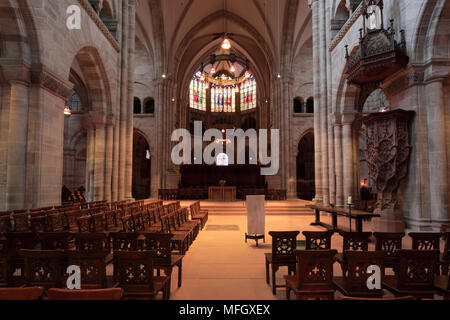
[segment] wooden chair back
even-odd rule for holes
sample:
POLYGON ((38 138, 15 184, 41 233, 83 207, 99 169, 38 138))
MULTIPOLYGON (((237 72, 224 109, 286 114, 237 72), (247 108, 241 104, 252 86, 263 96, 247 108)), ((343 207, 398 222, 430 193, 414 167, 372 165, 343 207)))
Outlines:
POLYGON ((73 232, 78 231, 78 227, 77 218, 79 218, 83 215, 82 214, 80 210, 75 210, 73 211, 68 211, 64 212, 64 214, 66 218, 67 228, 68 230, 73 232))
POLYGON ((415 250, 440 250, 440 241, 441 233, 427 232, 412 232, 414 233, 409 233, 409 235, 412 239, 412 249, 415 250))
POLYGON ((320 289, 327 290, 333 288, 333 257, 337 254, 337 250, 296 250, 295 254, 297 258, 297 289, 301 290, 314 289, 320 289))
POLYGON ((300 232, 298 231, 283 231, 279 232, 273 231, 268 232, 272 237, 272 262, 286 262, 295 261, 296 257, 295 254, 297 243, 297 237, 300 232))
POLYGON ((112 245, 112 248, 114 252, 119 251, 138 251, 139 247, 138 246, 138 240, 139 234, 134 232, 112 232, 111 234, 110 232, 110 237, 112 245))
POLYGON ((106 217, 104 213, 98 213, 92 215, 92 231, 98 233, 107 231, 106 230, 106 217))
POLYGON ((400 264, 399 271, 397 275, 398 281, 397 285, 400 290, 421 291, 433 290, 433 286, 435 273, 439 256, 439 250, 402 250, 397 251, 397 254, 400 260, 400 264))
POLYGON ((123 289, 119 288, 101 289, 72 290, 66 289, 51 288, 47 292, 47 296, 49 300, 57 300, 61 301, 68 300, 80 301, 84 300, 91 301, 101 301, 116 300, 120 300, 123 294, 123 289))
POLYGON ((154 277, 154 262, 155 251, 118 251, 114 253, 114 258, 117 264, 117 278, 119 287, 123 288, 125 294, 130 293, 147 293, 150 295, 155 294, 154 277))
POLYGON ((35 234, 31 232, 11 232, 9 233, 5 233, 4 235, 6 239, 5 243, 4 245, 5 249, 12 250, 29 249, 33 249, 36 247, 35 234))
POLYGON ((61 262, 64 255, 63 251, 59 250, 30 250, 22 249, 19 254, 24 258, 25 268, 25 281, 27 286, 38 286, 46 288, 59 287, 62 285, 62 277, 61 262))
POLYGON ((35 233, 50 232, 51 230, 47 216, 32 216, 30 219, 30 227, 31 231, 35 233))
POLYGON ((368 246, 370 241, 370 237, 372 234, 372 232, 341 232, 339 233, 343 238, 343 252, 350 250, 355 251, 368 251, 368 246))
POLYGON ((110 231, 115 229, 116 227, 117 229, 117 223, 116 216, 117 210, 113 210, 106 213, 105 212, 106 226, 106 230, 110 231))
POLYGON ((170 233, 144 233, 141 235, 145 238, 144 241, 143 250, 155 251, 154 263, 160 265, 171 265, 171 239, 174 235, 170 233))
POLYGON ((104 233, 74 233, 74 239, 75 247, 77 251, 90 252, 101 252, 105 251, 109 252, 110 247, 107 235, 104 233))
POLYGON ((29 214, 27 213, 14 213, 13 215, 14 227, 14 231, 17 232, 24 232, 29 231, 29 219, 28 221, 29 214))
POLYGON ((331 248, 331 239, 334 233, 333 231, 304 231, 301 233, 305 236, 306 242, 306 250, 330 250, 331 248))
POLYGON ((348 268, 347 285, 350 290, 356 290, 360 292, 369 292, 374 293, 378 291, 381 292, 382 290, 375 289, 369 290, 367 286, 367 280, 372 274, 367 274, 367 270, 369 266, 379 266, 381 273, 381 283, 383 280, 383 265, 384 253, 380 251, 344 251, 345 258, 348 263, 348 268))
POLYGON ((141 211, 138 211, 134 213, 133 212, 132 216, 134 224, 135 231, 143 231, 145 230, 145 226, 143 218, 141 211))
POLYGON ((77 218, 78 230, 79 233, 88 233, 92 232, 93 229, 92 224, 92 217, 90 216, 84 216, 77 218))
POLYGON ((380 232, 376 232, 373 234, 376 240, 375 247, 375 251, 380 251, 384 253, 386 257, 394 257, 398 250, 402 249, 402 241, 405 234, 403 233, 394 233, 380 232))
POLYGON ((130 215, 126 215, 121 218, 122 222, 123 230, 125 232, 133 232, 135 231, 135 227, 133 217, 130 215))
POLYGON ((9 215, 2 215, 4 216, 0 216, 0 234, 7 233, 7 232, 11 232, 12 230, 11 220, 9 215))
POLYGON ((64 222, 65 217, 63 213, 58 213, 54 214, 50 214, 48 217, 50 226, 50 230, 53 232, 61 232, 65 230, 65 220, 64 222))
POLYGON ((39 234, 37 239, 41 244, 41 249, 44 250, 67 250, 69 247, 69 240, 70 234, 67 232, 44 232, 39 234))
POLYGON ((109 253, 105 251, 93 252, 66 251, 67 256, 69 265, 75 265, 80 267, 82 281, 81 282, 82 289, 101 289, 106 287, 106 266, 105 259, 108 254, 109 253))
POLYGON ((44 287, 23 287, 21 288, 0 288, 0 301, 4 301, 8 300, 15 301, 39 300, 42 296, 44 292, 44 287))

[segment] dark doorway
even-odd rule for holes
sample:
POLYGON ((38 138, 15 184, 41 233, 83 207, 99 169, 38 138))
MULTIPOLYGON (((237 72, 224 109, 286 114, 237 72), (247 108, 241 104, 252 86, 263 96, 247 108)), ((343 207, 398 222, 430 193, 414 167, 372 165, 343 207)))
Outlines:
POLYGON ((311 200, 314 198, 315 190, 315 181, 314 144, 314 134, 310 132, 305 135, 300 141, 298 147, 299 152, 297 158, 297 192, 298 198, 306 200, 311 200))
POLYGON ((151 158, 149 145, 145 138, 140 133, 135 130, 133 140, 133 164, 132 187, 132 193, 133 197, 137 200, 150 198, 151 166, 151 158))

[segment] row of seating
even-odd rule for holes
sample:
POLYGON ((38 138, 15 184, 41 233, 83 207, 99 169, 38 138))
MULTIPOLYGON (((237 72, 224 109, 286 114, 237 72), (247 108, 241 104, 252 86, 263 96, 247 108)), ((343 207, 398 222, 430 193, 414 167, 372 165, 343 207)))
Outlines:
POLYGON ((380 267, 382 276, 385 280, 384 287, 398 295, 411 295, 419 298, 432 297, 436 289, 448 297, 449 284, 448 280, 450 257, 450 232, 440 233, 409 233, 412 240, 412 247, 409 251, 404 249, 402 243, 405 233, 339 232, 343 239, 343 247, 340 253, 332 249, 331 242, 334 231, 314 232, 304 231, 305 241, 305 247, 297 251, 297 238, 299 231, 288 232, 270 232, 272 239, 272 252, 266 254, 266 281, 270 285, 269 272, 269 266, 272 265, 272 279, 273 293, 276 294, 276 287, 286 287, 288 299, 291 291, 295 292, 298 299, 303 299, 310 295, 327 299, 332 297, 335 289, 341 291, 344 295, 360 297, 379 297, 383 295, 382 290, 374 291, 367 288, 366 281, 368 276, 366 270, 369 265, 376 265, 380 267), (282 266, 287 266, 289 274, 286 278, 286 284, 282 286, 276 284, 276 271, 282 266), (336 262, 340 264, 343 277, 333 277, 333 265, 336 262), (445 245, 444 252, 440 255, 440 237, 445 237, 445 245), (375 251, 368 251, 372 235, 375 239, 375 251), (388 276, 385 268, 392 268, 394 276, 388 276))
MULTIPOLYGON (((76 228, 73 219, 67 219, 67 224, 56 232, 46 232, 42 230, 35 232, 8 232, 4 234, 0 259, 2 263, 3 284, 10 287, 20 285, 44 287, 45 290, 64 286, 64 277, 56 275, 63 275, 68 264, 80 265, 81 269, 83 289, 95 289, 118 286, 123 289, 123 299, 153 299, 158 291, 163 292, 163 299, 169 299, 171 275, 173 267, 178 267, 178 287, 182 284, 182 259, 185 252, 207 220, 207 212, 200 210, 199 203, 192 206, 191 213, 193 219, 189 219, 187 208, 181 208, 179 201, 163 205, 161 200, 123 203, 115 205, 94 206, 86 211, 78 210, 84 214, 76 219, 76 228), (106 267, 111 263, 113 267, 113 276, 105 285, 106 267), (132 226, 124 222, 131 217, 132 226), (49 283, 39 282, 43 279, 48 279, 49 283), (127 265, 130 269, 123 269, 121 265, 127 265), (156 277, 149 270, 156 270, 156 277), (165 275, 159 276, 162 269, 165 275), (44 271, 49 274, 43 276, 44 271), (134 263, 134 268, 129 267, 134 263), (123 222, 121 227, 119 221, 123 222)), ((60 214, 66 217, 71 217, 68 211, 60 214)), ((47 296, 51 295, 51 291, 46 291, 47 296)), ((89 297, 95 293, 89 292, 89 297)))

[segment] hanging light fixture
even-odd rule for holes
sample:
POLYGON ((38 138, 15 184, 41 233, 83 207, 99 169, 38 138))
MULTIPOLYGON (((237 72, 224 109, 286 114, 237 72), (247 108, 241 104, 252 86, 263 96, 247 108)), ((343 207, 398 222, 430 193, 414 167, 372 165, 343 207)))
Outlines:
POLYGON ((216 69, 213 65, 211 69, 210 68, 210 73, 213 74, 214 74, 216 73, 216 69))
POLYGON ((228 50, 231 48, 231 44, 229 40, 226 38, 224 38, 224 39, 221 46, 223 48, 221 49, 228 50))
POLYGON ((224 21, 224 39, 221 45, 221 48, 225 50, 227 50, 231 49, 231 44, 228 38, 227 37, 227 0, 224 0, 224 16, 225 14, 224 21))
POLYGON ((72 114, 71 107, 68 105, 66 105, 64 109, 64 115, 67 116, 71 116, 72 114))
POLYGON ((232 73, 236 72, 236 69, 233 63, 230 68, 230 70, 232 73))

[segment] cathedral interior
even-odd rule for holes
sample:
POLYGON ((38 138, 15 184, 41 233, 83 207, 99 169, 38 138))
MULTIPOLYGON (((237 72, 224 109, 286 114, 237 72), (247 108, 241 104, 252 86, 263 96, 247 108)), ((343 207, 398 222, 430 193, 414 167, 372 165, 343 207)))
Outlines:
POLYGON ((66 299, 66 276, 33 278, 33 261, 73 261, 74 265, 97 259, 100 252, 107 252, 111 259, 102 258, 101 277, 75 289, 75 299, 98 294, 100 298, 184 300, 235 299, 261 300, 308 299, 448 299, 450 248, 450 0, 1 0, 0 13, 0 300, 11 298, 66 299), (361 287, 361 275, 351 277, 357 259, 376 265, 382 262, 382 288, 352 290, 351 280, 361 287), (137 257, 158 271, 151 279, 151 290, 136 289, 126 281, 126 263, 136 263, 137 257), (302 261, 317 261, 333 275, 318 289, 304 290, 300 283, 318 275, 302 265, 302 261), (81 243, 92 241, 96 235, 108 243, 95 257, 84 254, 81 243), (168 244, 169 262, 154 255, 155 242, 168 244), (422 277, 405 277, 411 261, 422 266, 422 277), (249 227, 260 213, 266 218, 258 232, 249 227), (181 162, 173 160, 182 141, 184 145, 181 162), (275 174, 261 174, 271 165, 276 167, 275 174), (181 257, 185 276, 181 282, 181 257))

